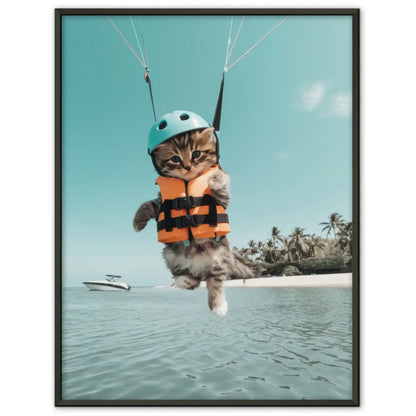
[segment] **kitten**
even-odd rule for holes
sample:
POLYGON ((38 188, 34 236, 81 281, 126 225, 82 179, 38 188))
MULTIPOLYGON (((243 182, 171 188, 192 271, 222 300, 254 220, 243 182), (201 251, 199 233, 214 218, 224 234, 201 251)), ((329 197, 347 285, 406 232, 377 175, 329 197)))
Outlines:
MULTIPOLYGON (((230 250, 227 238, 223 236, 218 238, 191 239, 188 246, 181 242, 167 243, 163 251, 163 257, 175 280, 175 287, 191 290, 197 288, 201 281, 205 281, 208 292, 208 305, 212 312, 220 316, 226 316, 228 307, 223 288, 223 282, 231 277, 248 278, 254 277, 258 272, 256 266, 230 250)), ((154 163, 159 171, 164 176, 181 179, 188 182, 217 165, 217 148, 216 137, 213 133, 213 127, 202 130, 197 130, 180 134, 160 144, 153 152, 154 163)), ((214 171, 208 179, 208 185, 218 204, 226 208, 230 202, 229 185, 229 177, 222 169, 214 171)), ((162 201, 159 193, 158 198, 143 203, 136 213, 133 224, 136 231, 142 230, 150 219, 157 218, 162 201)))

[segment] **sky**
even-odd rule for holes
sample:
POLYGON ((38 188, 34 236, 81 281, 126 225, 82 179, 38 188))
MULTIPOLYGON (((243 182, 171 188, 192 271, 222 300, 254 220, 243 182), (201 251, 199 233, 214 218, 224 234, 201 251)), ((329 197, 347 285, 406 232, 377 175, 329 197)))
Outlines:
MULTIPOLYGON (((269 237, 272 227, 277 226, 285 236, 296 227, 303 227, 306 233, 323 235, 320 222, 326 221, 331 213, 338 212, 348 221, 352 221, 352 18, 348 16, 290 16, 282 25, 226 73, 220 134, 221 166, 231 177, 231 203, 228 209, 231 231, 228 236, 231 246, 244 247, 250 239, 263 241, 269 237)), ((156 222, 152 220, 140 234, 133 230, 132 221, 138 206, 157 195, 158 189, 154 182, 157 176, 147 152, 147 136, 154 119, 143 68, 105 16, 63 16, 62 21, 62 260, 63 286, 81 286, 83 280, 100 280, 107 274, 119 274, 132 286, 170 284, 171 276, 161 256, 162 244, 157 242, 156 222)), ((231 16, 137 16, 133 18, 137 32, 143 32, 148 57, 157 117, 174 110, 190 110, 212 122, 226 55, 231 16)), ((246 16, 230 60, 231 64, 281 20, 284 16, 246 16)), ((138 54, 139 48, 128 16, 112 16, 114 22, 138 54)), ((236 35, 241 17, 233 18, 232 40, 236 35)))

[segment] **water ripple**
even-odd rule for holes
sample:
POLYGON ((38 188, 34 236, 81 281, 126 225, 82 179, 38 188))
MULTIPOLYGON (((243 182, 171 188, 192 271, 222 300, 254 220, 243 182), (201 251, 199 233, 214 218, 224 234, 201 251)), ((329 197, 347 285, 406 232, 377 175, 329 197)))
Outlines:
POLYGON ((208 312, 205 290, 192 291, 141 289, 134 288, 130 293, 109 293, 89 292, 83 289, 65 289, 63 295, 62 355, 63 397, 67 399, 228 399, 262 399, 266 400, 293 399, 351 399, 352 352, 351 290, 343 288, 297 289, 228 289, 227 294, 230 309, 226 318, 220 319, 208 312))

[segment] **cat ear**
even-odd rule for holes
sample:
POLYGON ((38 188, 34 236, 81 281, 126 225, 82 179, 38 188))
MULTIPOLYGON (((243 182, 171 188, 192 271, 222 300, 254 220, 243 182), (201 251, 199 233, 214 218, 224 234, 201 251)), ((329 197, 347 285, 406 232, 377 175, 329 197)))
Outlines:
POLYGON ((212 127, 208 127, 210 128, 207 128, 200 133, 201 137, 203 140, 216 142, 216 137, 214 133, 214 128, 212 127))

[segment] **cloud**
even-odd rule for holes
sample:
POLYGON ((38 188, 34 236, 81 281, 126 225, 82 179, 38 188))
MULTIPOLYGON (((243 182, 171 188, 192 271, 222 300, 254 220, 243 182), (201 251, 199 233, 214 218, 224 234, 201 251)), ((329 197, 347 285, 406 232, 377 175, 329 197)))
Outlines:
POLYGON ((340 91, 329 95, 327 88, 328 82, 317 81, 303 87, 300 91, 300 95, 302 106, 305 110, 311 112, 316 110, 319 108, 321 117, 330 118, 346 118, 350 116, 352 111, 352 95, 351 91, 340 91))
POLYGON ((303 106, 307 111, 311 111, 315 110, 322 100, 324 96, 325 92, 325 87, 322 82, 315 82, 305 87, 301 91, 301 97, 303 106))
POLYGON ((350 116, 352 111, 352 95, 350 91, 343 91, 345 92, 340 92, 336 94, 331 97, 329 102, 328 109, 323 115, 325 117, 346 118, 350 116))

